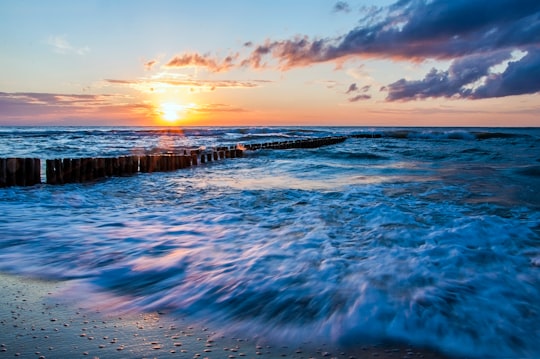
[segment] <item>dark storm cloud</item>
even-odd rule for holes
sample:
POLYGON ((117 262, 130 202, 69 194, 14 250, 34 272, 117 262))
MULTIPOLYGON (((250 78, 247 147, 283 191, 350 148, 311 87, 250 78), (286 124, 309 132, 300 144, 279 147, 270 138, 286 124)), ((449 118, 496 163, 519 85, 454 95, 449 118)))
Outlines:
POLYGON ((409 81, 402 79, 387 86, 387 90, 389 91, 388 100, 406 100, 427 98, 434 97, 467 97, 471 96, 471 90, 468 90, 465 86, 472 84, 484 77, 488 75, 489 69, 493 66, 501 63, 511 57, 510 51, 502 51, 484 55, 473 55, 455 60, 450 67, 448 71, 440 71, 433 69, 421 80, 413 81, 409 81))
POLYGON ((449 1, 445 0, 421 1, 403 0, 389 7, 387 16, 376 23, 357 27, 341 37, 332 39, 309 39, 305 37, 298 37, 290 40, 269 42, 265 44, 266 53, 272 53, 284 69, 320 62, 330 61, 349 56, 378 57, 420 60, 426 58, 449 59, 470 54, 505 48, 517 48, 540 44, 540 1, 534 0, 461 0, 449 1))
POLYGON ((312 39, 300 36, 282 41, 269 41, 255 48, 250 57, 241 64, 256 68, 265 67, 269 58, 277 60, 282 70, 311 65, 319 62, 338 61, 349 58, 389 58, 397 60, 422 61, 426 59, 454 60, 447 71, 433 69, 421 80, 413 81, 402 79, 386 87, 389 91, 388 100, 406 100, 436 97, 482 98, 535 93, 540 85, 538 50, 540 46, 540 0, 433 0, 400 0, 386 8, 370 9, 362 20, 362 24, 340 37, 312 39), (524 58, 510 63, 503 74, 492 74, 489 69, 510 59, 511 51, 519 50, 527 54, 524 58), (477 81, 483 81, 484 85, 478 86, 477 81))
POLYGON ((489 71, 492 66, 499 64, 511 57, 510 52, 501 52, 485 55, 476 55, 453 61, 448 71, 439 71, 433 69, 420 81, 409 81, 402 79, 388 86, 388 100, 408 100, 435 97, 448 97, 477 99, 525 94, 532 94, 540 91, 540 49, 530 49, 527 54, 519 60, 509 62, 506 70, 501 73, 490 73, 489 71), (484 78, 483 84, 475 88, 469 86, 484 78))
POLYGON ((529 49, 528 54, 519 61, 510 62, 507 68, 503 73, 494 75, 488 77, 484 85, 480 87, 469 96, 473 98, 501 97, 513 95, 526 94, 532 94, 540 91, 540 48, 529 49))

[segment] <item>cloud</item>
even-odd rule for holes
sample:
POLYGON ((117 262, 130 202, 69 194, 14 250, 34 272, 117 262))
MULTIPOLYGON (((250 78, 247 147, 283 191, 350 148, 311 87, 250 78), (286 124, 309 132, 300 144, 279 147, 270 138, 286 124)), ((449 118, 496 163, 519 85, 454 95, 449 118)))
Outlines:
POLYGON ((410 100, 436 97, 481 99, 485 98, 500 97, 523 94, 532 94, 540 91, 540 49, 530 49, 526 55, 518 60, 509 62, 506 69, 498 74, 490 71, 494 66, 499 65, 505 61, 510 59, 512 55, 510 51, 502 51, 484 55, 474 55, 454 60, 448 71, 439 71, 433 68, 422 80, 410 81, 402 79, 387 86, 389 93, 387 99, 391 101, 398 100, 410 100))
POLYGON ((147 61, 144 65, 145 69, 148 71, 152 70, 153 66, 154 66, 159 62, 156 60, 149 60, 151 61, 147 61))
MULTIPOLYGON (((540 80, 538 72, 538 50, 540 46, 540 2, 536 0, 458 0, 454 1, 440 0, 399 0, 388 7, 366 8, 360 25, 340 36, 332 38, 312 38, 300 36, 285 40, 275 41, 268 40, 257 46, 253 46, 253 50, 241 64, 255 68, 275 66, 284 70, 332 61, 339 64, 350 58, 377 58, 419 62, 429 59, 453 61, 449 71, 432 70, 421 80, 416 81, 400 80, 387 86, 389 91, 388 101, 443 97, 482 98, 537 93, 540 80), (524 58, 510 63, 503 73, 495 76, 489 69, 508 60, 511 52, 518 50, 528 54, 524 58), (483 81, 483 86, 477 87, 476 81, 483 81)), ((341 1, 335 5, 335 9, 345 8, 341 1)))
POLYGON ((4 105, 10 104, 15 105, 39 105, 53 107, 80 107, 112 105, 117 99, 124 99, 125 97, 121 95, 107 95, 103 94, 99 95, 81 94, 67 94, 45 93, 33 93, 29 92, 21 93, 10 93, 0 92, 0 99, 4 105))
POLYGON ((224 72, 229 70, 235 66, 235 62, 239 55, 238 54, 230 55, 221 60, 218 60, 207 55, 202 55, 198 53, 194 52, 195 53, 186 53, 173 57, 164 67, 171 68, 178 68, 201 67, 205 68, 211 72, 224 72))
POLYGON ((48 44, 53 47, 54 51, 60 54, 65 54, 74 53, 80 55, 84 55, 90 51, 90 49, 88 46, 80 47, 75 47, 68 42, 65 35, 58 35, 54 36, 50 36, 47 41, 48 44))
POLYGON ((114 85, 125 85, 144 92, 152 92, 166 88, 178 87, 203 89, 212 91, 219 88, 230 88, 239 89, 260 87, 262 85, 272 81, 266 80, 253 80, 249 81, 227 80, 203 80, 187 78, 180 78, 174 77, 170 78, 164 77, 161 73, 157 76, 152 78, 145 78, 133 80, 109 79, 105 79, 105 82, 114 85))
POLYGON ((356 102, 362 100, 366 100, 371 99, 371 95, 365 94, 370 90, 371 86, 370 85, 366 85, 361 88, 358 87, 356 83, 352 83, 349 87, 347 91, 344 93, 349 94, 351 94, 361 92, 361 94, 358 94, 348 99, 349 102, 356 102))
POLYGON ((331 39, 310 39, 306 37, 297 37, 290 40, 269 42, 264 45, 268 52, 286 69, 320 62, 333 61, 349 56, 376 57, 420 60, 426 58, 449 59, 474 53, 485 52, 503 48, 517 48, 540 44, 540 2, 533 0, 499 0, 451 1, 442 0, 426 1, 401 0, 388 8, 388 15, 379 22, 357 27, 340 37, 331 39))
POLYGON ((480 87, 470 94, 470 97, 476 98, 502 97, 506 96, 524 94, 532 94, 540 91, 540 48, 531 48, 528 52, 522 59, 509 63, 507 69, 502 73, 493 75, 488 77, 484 85, 480 87))
POLYGON ((348 99, 349 102, 357 102, 361 100, 366 100, 371 99, 371 96, 366 94, 360 94, 358 95, 348 99))
POLYGON ((347 13, 351 11, 350 5, 347 2, 343 1, 339 1, 334 5, 333 10, 335 12, 345 12, 347 13))
POLYGON ((350 94, 349 93, 358 91, 358 87, 357 87, 356 83, 352 83, 349 87, 347 91, 346 90, 346 94, 350 94))
POLYGON ((484 55, 485 54, 473 55, 458 59, 453 61, 448 71, 440 71, 434 68, 421 80, 409 81, 402 79, 387 86, 389 93, 387 99, 391 101, 398 100, 404 100, 421 99, 435 97, 470 97, 474 90, 467 87, 487 76, 488 76, 490 68, 503 62, 511 57, 511 52, 507 50, 484 55))
MULTIPOLYGON (((540 0, 454 0, 397 0, 394 4, 384 7, 363 7, 359 25, 338 37, 314 38, 299 35, 285 40, 267 40, 258 44, 248 41, 243 44, 244 56, 237 53, 221 59, 205 54, 189 52, 172 57, 164 67, 171 68, 200 67, 214 73, 224 72, 237 68, 263 69, 278 68, 284 71, 326 62, 335 62, 340 70, 342 64, 349 59, 391 59, 397 61, 421 62, 427 59, 450 60, 451 64, 448 70, 433 69, 420 80, 401 79, 383 87, 388 91, 387 101, 406 101, 436 97, 476 99, 535 93, 539 91, 540 77, 538 73, 540 41, 540 0), (527 55, 519 60, 512 60, 511 53, 519 51, 527 55), (496 73, 495 67, 508 65, 501 73, 496 73)), ((160 82, 173 86, 187 86, 212 89, 220 87, 257 87, 259 83, 228 81, 187 80, 160 82)), ((344 1, 337 1, 334 5, 334 11, 350 11, 350 5, 344 1)), ((345 94, 350 94, 359 90, 350 88, 345 94)), ((366 99, 367 95, 353 100, 366 99)))
POLYGON ((151 114, 151 109, 147 105, 139 103, 132 103, 132 99, 123 95, 112 95, 100 94, 96 95, 80 94, 34 93, 29 92, 21 93, 12 93, 0 92, 0 122, 7 124, 41 124, 45 123, 56 124, 62 123, 63 119, 71 121, 77 119, 84 119, 91 123, 97 119, 105 124, 113 118, 117 123, 132 124, 143 119, 151 114))
POLYGON ((238 107, 234 107, 230 105, 217 103, 213 103, 215 104, 207 104, 198 106, 196 110, 198 112, 210 113, 223 112, 247 112, 247 110, 238 107))

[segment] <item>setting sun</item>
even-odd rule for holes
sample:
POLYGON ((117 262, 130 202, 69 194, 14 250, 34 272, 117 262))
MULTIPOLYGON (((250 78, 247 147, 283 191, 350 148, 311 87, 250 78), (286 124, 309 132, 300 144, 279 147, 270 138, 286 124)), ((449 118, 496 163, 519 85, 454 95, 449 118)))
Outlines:
POLYGON ((194 110, 198 107, 192 103, 185 105, 180 104, 173 102, 166 102, 160 104, 157 112, 161 121, 169 123, 174 123, 182 120, 186 120, 189 114, 190 110, 194 110))
POLYGON ((173 103, 167 102, 169 103, 164 103, 160 105, 160 111, 162 119, 168 122, 175 122, 182 118, 184 114, 185 110, 185 106, 180 105, 175 103, 173 103))

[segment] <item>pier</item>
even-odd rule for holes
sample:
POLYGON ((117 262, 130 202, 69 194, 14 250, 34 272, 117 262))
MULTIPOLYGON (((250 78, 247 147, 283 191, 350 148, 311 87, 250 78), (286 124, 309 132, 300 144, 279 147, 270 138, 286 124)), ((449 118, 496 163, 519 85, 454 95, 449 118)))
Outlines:
MULTIPOLYGON (((256 143, 226 147, 220 147, 207 150, 193 149, 185 149, 177 153, 169 153, 142 155, 132 155, 116 157, 71 158, 55 159, 46 159, 45 164, 45 172, 46 184, 53 185, 59 185, 71 183, 83 183, 95 181, 103 178, 132 176, 138 173, 169 172, 220 160, 243 157, 245 151, 253 151, 265 149, 275 149, 316 148, 336 144, 347 140, 347 136, 330 137, 266 143, 256 143)), ((0 158, 0 187, 23 186, 33 186, 42 183, 41 176, 41 158, 0 158)))

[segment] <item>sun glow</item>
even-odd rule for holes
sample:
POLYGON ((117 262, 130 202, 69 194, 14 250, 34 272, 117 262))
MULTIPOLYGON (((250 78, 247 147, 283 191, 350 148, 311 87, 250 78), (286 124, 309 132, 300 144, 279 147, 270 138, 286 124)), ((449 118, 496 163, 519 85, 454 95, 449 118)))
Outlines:
POLYGON ((160 116, 164 121, 172 123, 176 122, 184 117, 186 110, 186 106, 181 105, 176 103, 169 102, 160 104, 160 116))

